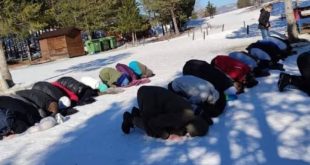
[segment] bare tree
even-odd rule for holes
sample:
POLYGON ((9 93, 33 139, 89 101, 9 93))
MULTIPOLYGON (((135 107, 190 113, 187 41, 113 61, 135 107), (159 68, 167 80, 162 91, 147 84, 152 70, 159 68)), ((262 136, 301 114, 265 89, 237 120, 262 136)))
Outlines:
POLYGON ((287 22, 287 28, 288 38, 290 42, 296 42, 298 39, 298 33, 297 28, 296 21, 294 17, 293 7, 292 4, 292 0, 284 0, 285 5, 285 9, 287 22))

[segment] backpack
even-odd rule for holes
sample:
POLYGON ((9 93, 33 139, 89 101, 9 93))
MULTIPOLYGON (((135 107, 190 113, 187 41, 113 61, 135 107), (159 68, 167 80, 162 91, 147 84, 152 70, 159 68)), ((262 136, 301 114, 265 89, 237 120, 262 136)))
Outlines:
POLYGON ((118 63, 116 66, 116 70, 124 74, 126 74, 129 79, 129 81, 132 81, 137 80, 137 77, 133 70, 127 66, 128 65, 118 63))

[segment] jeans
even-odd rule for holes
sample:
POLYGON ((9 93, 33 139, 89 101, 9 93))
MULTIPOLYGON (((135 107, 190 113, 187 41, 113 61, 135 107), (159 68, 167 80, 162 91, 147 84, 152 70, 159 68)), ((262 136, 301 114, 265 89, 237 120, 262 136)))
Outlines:
POLYGON ((270 37, 270 33, 268 29, 259 29, 261 30, 262 38, 265 39, 269 37, 270 37))

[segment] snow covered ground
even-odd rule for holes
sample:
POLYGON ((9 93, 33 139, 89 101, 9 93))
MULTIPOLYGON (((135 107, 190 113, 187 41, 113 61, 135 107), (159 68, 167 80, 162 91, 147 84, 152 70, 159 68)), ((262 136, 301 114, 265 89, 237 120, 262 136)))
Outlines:
MULTIPOLYGON (((54 165, 59 164, 72 165, 97 164, 118 165, 127 164, 131 165, 160 164, 196 164, 225 165, 229 164, 242 165, 267 164, 271 165, 278 164, 284 165, 289 164, 297 165, 310 163, 310 104, 310 98, 300 91, 292 90, 282 93, 277 92, 278 71, 273 71, 270 77, 259 79, 260 85, 242 94, 237 101, 230 102, 224 114, 217 119, 206 137, 188 139, 177 142, 169 142, 148 137, 138 130, 129 135, 124 135, 120 128, 123 112, 131 109, 136 104, 136 94, 138 87, 127 88, 123 94, 99 96, 95 103, 77 108, 80 112, 72 116, 64 123, 46 131, 17 137, 8 140, 0 141, 0 164, 17 164, 28 165, 41 164, 54 165)), ((243 9, 217 16, 209 22, 215 25, 226 23, 224 32, 213 30, 203 41, 203 34, 198 27, 195 33, 195 40, 186 35, 167 41, 152 43, 137 47, 70 59, 66 59, 46 64, 11 70, 16 83, 31 84, 37 81, 52 81, 64 76, 71 76, 78 79, 85 75, 97 78, 101 67, 114 67, 118 62, 127 64, 132 60, 138 60, 150 67, 156 74, 149 85, 165 86, 177 76, 181 74, 182 68, 186 61, 193 58, 209 61, 218 54, 226 54, 232 50, 243 50, 246 46, 260 38, 258 30, 254 28, 260 9, 253 10, 243 9), (246 35, 243 26, 243 21, 252 26, 250 36, 246 35)), ((296 56, 292 56, 284 62, 286 70, 291 73, 299 73, 296 64, 296 56)), ((279 15, 275 14, 272 18, 275 32, 283 34, 285 22, 278 19, 279 15)), ((310 45, 299 50, 299 53, 310 50, 310 45)))

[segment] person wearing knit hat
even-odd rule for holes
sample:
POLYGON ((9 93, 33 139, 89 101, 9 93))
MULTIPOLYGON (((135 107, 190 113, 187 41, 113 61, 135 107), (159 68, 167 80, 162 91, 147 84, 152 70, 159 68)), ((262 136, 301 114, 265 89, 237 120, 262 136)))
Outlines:
POLYGON ((122 131, 126 134, 130 134, 130 129, 136 127, 145 130, 146 134, 149 136, 157 138, 168 139, 175 136, 184 136, 189 133, 192 136, 204 136, 208 131, 208 127, 213 124, 207 122, 199 117, 195 116, 190 103, 181 97, 164 88, 160 87, 152 86, 142 86, 138 91, 137 97, 138 101, 139 109, 134 107, 131 113, 126 111, 123 115, 122 131))
POLYGON ((71 100, 66 96, 64 96, 60 98, 58 102, 58 108, 61 109, 65 109, 70 107, 71 105, 71 100))

